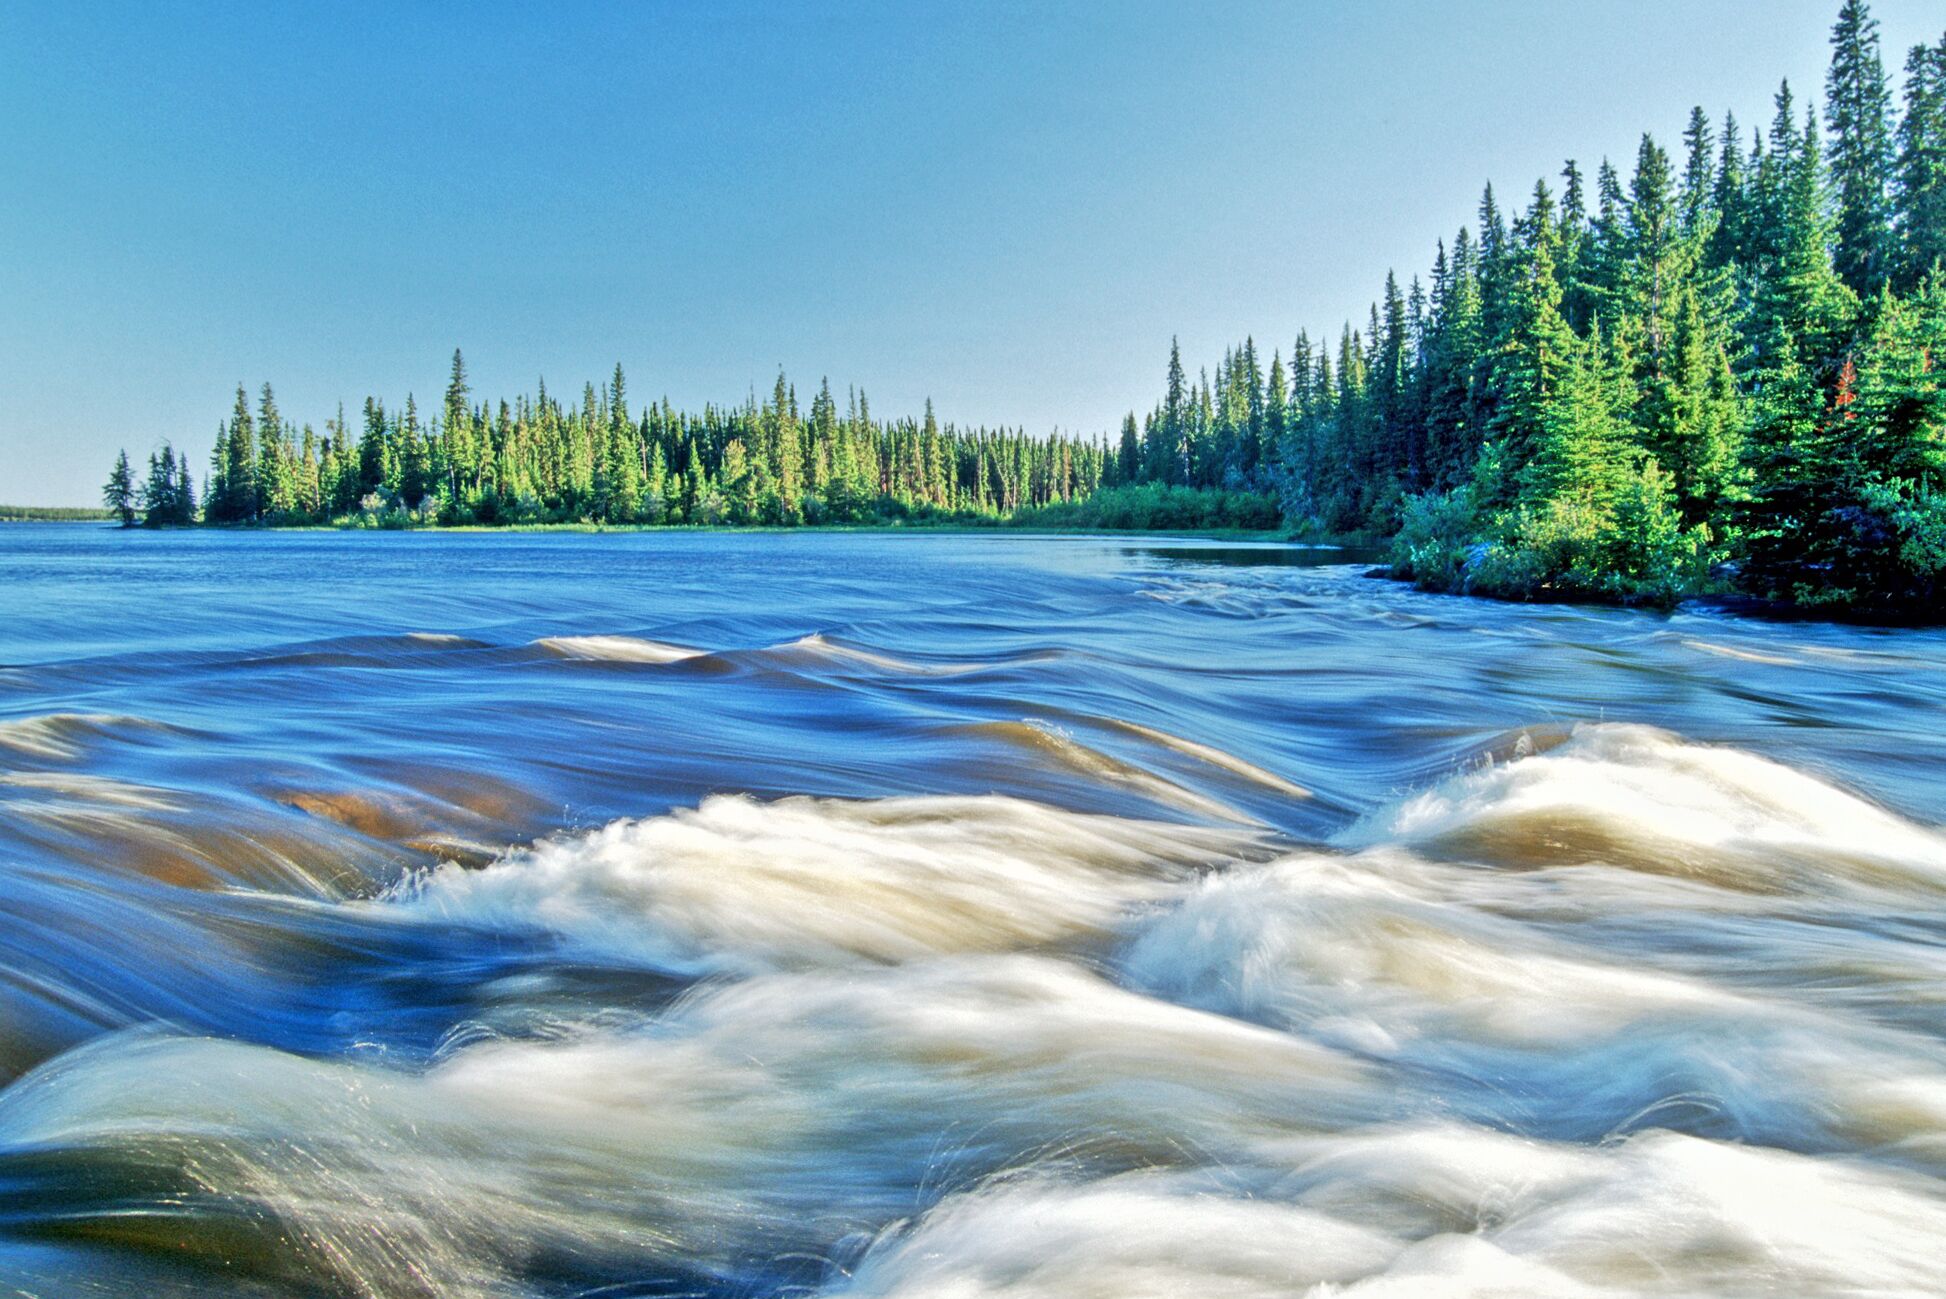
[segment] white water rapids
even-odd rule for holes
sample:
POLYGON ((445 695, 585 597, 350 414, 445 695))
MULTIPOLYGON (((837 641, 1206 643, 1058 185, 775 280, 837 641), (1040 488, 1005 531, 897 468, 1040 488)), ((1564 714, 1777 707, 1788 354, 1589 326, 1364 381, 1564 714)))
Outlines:
POLYGON ((1946 1295, 1946 668, 1946 637, 1439 600, 1334 569, 1140 556, 1113 543, 886 538, 163 537, 125 551, 82 532, 36 533, 0 615, 0 1297, 351 1299, 1034 1299, 1895 1296, 1946 1295), (158 598, 146 623, 81 580, 118 564, 158 598), (365 567, 356 600, 307 575, 365 567), (239 588, 228 565, 248 553, 263 576, 239 588))
POLYGON ((1338 850, 1276 853, 1249 834, 1069 813, 1010 799, 708 801, 698 809, 544 842, 479 869, 443 866, 364 906, 385 925, 458 924, 483 933, 542 931, 564 959, 714 977, 657 1015, 604 1014, 520 1039, 457 1040, 423 1071, 309 1059, 270 1048, 136 1032, 67 1054, 0 1096, 7 1145, 138 1166, 185 1194, 258 1204, 302 1257, 356 1294, 506 1294, 536 1258, 658 1259, 725 1280, 754 1255, 819 1259, 829 1294, 963 1296, 1392 1294, 1673 1295, 1932 1291, 1946 1238, 1946 1055, 1932 1019, 1946 993, 1941 947, 1878 929, 1873 917, 1936 909, 1946 877, 1946 840, 1799 771, 1640 728, 1595 726, 1545 752, 1460 775, 1358 823, 1338 850))

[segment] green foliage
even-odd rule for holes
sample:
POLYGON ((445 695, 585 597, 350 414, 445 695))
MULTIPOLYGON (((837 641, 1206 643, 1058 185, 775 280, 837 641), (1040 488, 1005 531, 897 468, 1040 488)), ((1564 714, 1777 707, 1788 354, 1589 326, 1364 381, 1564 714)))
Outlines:
POLYGON ((118 518, 117 512, 109 508, 18 506, 0 504, 0 522, 67 522, 106 521, 118 518))
POLYGON ((126 451, 122 450, 119 454, 110 476, 103 488, 102 496, 103 504, 120 522, 123 527, 133 526, 135 519, 136 487, 126 451))
POLYGON ((1485 528, 1477 492, 1471 483, 1448 490, 1429 491, 1410 498, 1405 504, 1401 526, 1392 543, 1391 561, 1394 574, 1432 590, 1463 592, 1470 589, 1472 566, 1483 560, 1490 546, 1482 539, 1485 528))
POLYGON ((1868 587, 1869 595, 1854 596, 1854 602, 1905 610, 1938 609, 1946 602, 1946 492, 1927 482, 1900 481, 1868 484, 1861 495, 1861 506, 1890 530, 1890 544, 1875 553, 1884 560, 1885 579, 1897 585, 1868 587))
POLYGON ((207 522, 293 525, 335 521, 351 526, 598 524, 743 525, 862 524, 944 518, 997 519, 1020 510, 1072 501, 1093 492, 1120 454, 1102 442, 1059 435, 1039 439, 1017 429, 961 428, 939 422, 928 403, 922 420, 875 421, 861 392, 842 413, 825 382, 806 413, 781 373, 768 402, 676 413, 666 401, 633 412, 620 366, 606 386, 585 385, 578 405, 563 405, 546 391, 475 406, 463 359, 456 351, 441 410, 425 424, 412 394, 398 410, 367 397, 355 436, 341 409, 320 435, 283 417, 267 383, 254 411, 240 385, 232 417, 219 428, 212 461, 207 522))
POLYGON ((1017 512, 1009 522, 1027 527, 1066 530, 1139 531, 1154 530, 1272 530, 1282 522, 1275 501, 1267 495, 1216 488, 1192 488, 1159 482, 1102 489, 1083 499, 1029 507, 1017 512))
POLYGON ((1910 289, 1946 261, 1946 38, 1944 34, 1936 46, 1916 45, 1907 56, 1903 112, 1896 135, 1897 152, 1893 181, 1894 200, 1893 257, 1898 284, 1910 289))
POLYGON ((1701 575, 1698 537, 1685 531, 1671 500, 1671 479, 1649 460, 1630 472, 1620 484, 1616 498, 1605 506, 1587 498, 1558 497, 1518 508, 1506 523, 1506 539, 1489 546, 1470 575, 1469 591, 1510 599, 1556 599, 1666 605, 1693 591, 1701 575))
POLYGON ((1836 269, 1843 280, 1860 296, 1874 293, 1889 281, 1893 270, 1894 239, 1891 202, 1894 157, 1890 91, 1880 53, 1877 25, 1863 0, 1845 0, 1832 33, 1833 59, 1827 86, 1827 118, 1833 135, 1832 174, 1837 192, 1836 269))
POLYGON ((1590 211, 1579 167, 1568 164, 1563 202, 1538 185, 1527 211, 1509 223, 1489 189, 1478 227, 1437 248, 1424 320, 1406 312, 1410 354, 1397 353, 1396 280, 1390 279, 1368 331, 1345 330, 1334 356, 1302 342, 1272 484, 1292 524, 1329 530, 1384 523, 1397 505, 1393 570, 1428 587, 1506 596, 1663 603, 1730 583, 1761 597, 1886 614, 1940 617, 1938 501, 1946 490, 1946 302, 1931 260, 1946 253, 1946 42, 1912 51, 1896 129, 1873 22, 1863 0, 1843 0, 1826 97, 1832 129, 1828 164, 1824 131, 1783 86, 1770 129, 1747 149, 1732 117, 1716 132, 1700 108, 1690 114, 1681 179, 1663 149, 1645 137, 1628 183, 1603 163, 1590 211))
MULTIPOLYGON (((198 508, 193 481, 186 456, 179 456, 166 441, 159 452, 152 453, 149 459, 147 476, 140 489, 139 496, 143 525, 150 527, 190 525, 198 520, 198 508)), ((125 455, 118 463, 118 468, 125 464, 125 455)))

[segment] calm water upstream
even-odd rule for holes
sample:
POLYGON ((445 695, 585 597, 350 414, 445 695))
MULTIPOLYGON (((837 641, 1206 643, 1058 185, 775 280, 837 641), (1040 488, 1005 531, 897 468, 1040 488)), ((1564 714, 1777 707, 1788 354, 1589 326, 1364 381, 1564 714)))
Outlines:
POLYGON ((124 535, 95 526, 0 527, 0 1292, 32 1295, 701 1296, 1838 1295, 1946 1292, 1946 634, 1465 602, 1366 579, 1337 553, 1177 542, 967 535, 124 535))

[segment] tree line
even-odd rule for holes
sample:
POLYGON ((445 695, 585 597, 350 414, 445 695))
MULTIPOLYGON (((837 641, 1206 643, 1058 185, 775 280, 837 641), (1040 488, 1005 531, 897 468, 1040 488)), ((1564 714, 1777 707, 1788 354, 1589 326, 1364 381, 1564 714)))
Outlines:
POLYGON ((108 520, 116 517, 112 511, 103 508, 85 507, 65 507, 19 506, 0 504, 0 523, 13 522, 71 522, 108 520))
POLYGON ((1897 108, 1868 5, 1846 0, 1835 23, 1823 115, 1781 87, 1767 131, 1693 110, 1676 153, 1644 135, 1627 178, 1605 160, 1590 179, 1573 160, 1509 215, 1489 185, 1473 226, 1438 244, 1426 280, 1388 278, 1366 321, 1323 343, 1298 335, 1288 371, 1274 352, 1267 373, 1250 339, 1192 384, 1173 350, 1162 398, 1142 421, 1126 420, 1118 453, 1124 469, 1171 482, 1276 490, 1287 522, 1319 533, 1393 536, 1395 572, 1430 587, 1499 595, 1666 602, 1695 591, 1730 590, 1805 604, 1940 613, 1946 597, 1946 141, 1946 39, 1910 50, 1897 108))
POLYGON ((1259 516, 1269 498, 1292 529, 1394 538, 1394 571, 1431 587, 1509 596, 1668 601, 1699 590, 1732 590, 1801 603, 1935 610, 1946 595, 1946 278, 1946 39, 1910 50, 1897 103, 1867 3, 1843 0, 1820 112, 1782 85, 1767 129, 1693 110, 1676 152, 1645 134, 1627 176, 1604 160, 1590 177, 1573 160, 1510 213, 1488 185, 1475 224, 1438 243, 1426 278, 1388 277, 1366 320, 1268 359, 1248 338, 1192 380, 1173 343, 1159 401, 1104 439, 939 425, 933 414, 880 423, 855 391, 841 410, 826 382, 804 411, 784 375, 767 401, 679 414, 665 400, 632 412, 621 375, 565 404, 546 393, 476 405, 457 351, 443 405, 429 416, 367 399, 356 429, 341 410, 319 436, 284 419, 267 384, 220 426, 199 515, 186 461, 163 447, 139 486, 122 461, 107 492, 111 507, 161 523, 322 521, 800 523, 1027 517, 1188 526, 1259 516))
POLYGON ((293 524, 329 522, 483 524, 570 522, 626 524, 796 524, 991 517, 1086 496, 1103 482, 1105 455, 1098 442, 1061 435, 1039 439, 1017 429, 941 425, 928 402, 922 419, 876 420, 864 393, 851 391, 842 409, 826 381, 805 408, 781 373, 769 398, 730 408, 707 406, 698 414, 677 411, 665 400, 632 410, 619 364, 606 386, 585 385, 579 403, 564 403, 545 389, 493 404, 473 402, 462 353, 456 351, 441 408, 423 417, 413 396, 397 409, 368 397, 356 426, 340 411, 319 433, 284 417, 267 382, 254 403, 240 385, 230 419, 219 425, 198 515, 186 459, 164 446, 139 485, 122 457, 106 490, 107 502, 128 521, 293 524))

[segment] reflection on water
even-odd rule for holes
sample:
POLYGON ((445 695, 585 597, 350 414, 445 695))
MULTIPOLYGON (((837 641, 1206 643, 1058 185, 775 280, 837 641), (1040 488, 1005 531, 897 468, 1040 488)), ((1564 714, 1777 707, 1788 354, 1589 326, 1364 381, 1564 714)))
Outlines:
POLYGON ((0 531, 0 1275, 17 1294, 942 1296, 1639 1295, 1939 1293, 1946 1216, 1946 635, 1464 601, 1367 579, 1362 555, 1268 545, 972 535, 138 535, 51 525, 0 531))

